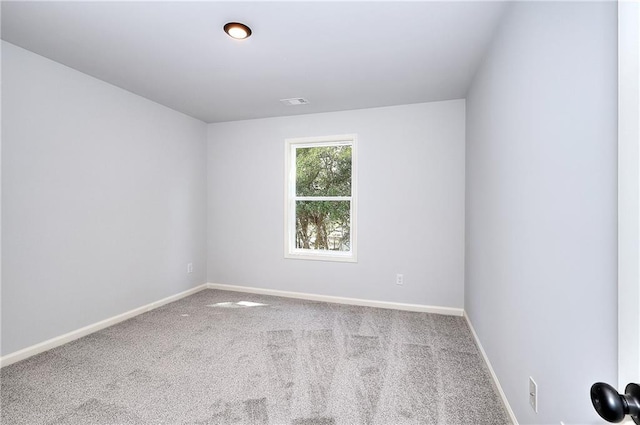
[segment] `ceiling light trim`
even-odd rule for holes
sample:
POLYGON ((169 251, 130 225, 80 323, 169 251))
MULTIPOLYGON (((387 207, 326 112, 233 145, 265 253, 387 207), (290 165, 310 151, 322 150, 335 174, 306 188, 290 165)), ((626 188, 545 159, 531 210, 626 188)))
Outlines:
POLYGON ((235 39, 242 40, 247 38, 251 36, 252 32, 251 28, 244 24, 239 22, 230 22, 225 24, 223 28, 225 32, 231 37, 235 39))

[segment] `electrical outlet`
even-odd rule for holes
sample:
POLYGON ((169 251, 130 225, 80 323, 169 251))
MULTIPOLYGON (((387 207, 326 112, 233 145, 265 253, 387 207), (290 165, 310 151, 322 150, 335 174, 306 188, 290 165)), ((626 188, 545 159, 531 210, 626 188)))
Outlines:
POLYGON ((403 285, 403 280, 404 282, 403 275, 401 274, 397 274, 396 277, 396 284, 399 285, 403 285))
POLYGON ((187 266, 187 273, 192 273, 193 271, 193 265, 192 263, 188 263, 187 266))
POLYGON ((529 377, 529 403, 534 411, 534 412, 538 413, 537 398, 537 385, 535 381, 534 381, 532 377, 529 377))

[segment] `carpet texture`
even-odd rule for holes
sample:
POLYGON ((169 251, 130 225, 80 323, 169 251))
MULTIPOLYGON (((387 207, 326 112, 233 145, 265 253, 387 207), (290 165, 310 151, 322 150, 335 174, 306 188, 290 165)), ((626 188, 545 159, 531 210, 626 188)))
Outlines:
POLYGON ((2 424, 279 424, 306 425, 380 424, 505 424, 509 421, 467 325, 461 317, 351 306, 216 290, 205 290, 196 294, 2 369, 0 383, 2 424))

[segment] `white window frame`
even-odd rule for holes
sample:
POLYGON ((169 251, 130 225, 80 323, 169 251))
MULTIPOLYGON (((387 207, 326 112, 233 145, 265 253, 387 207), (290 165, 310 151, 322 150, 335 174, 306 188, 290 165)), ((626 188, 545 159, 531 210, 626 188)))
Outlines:
POLYGON ((352 134, 327 136, 298 138, 290 138, 285 140, 285 182, 284 247, 284 257, 290 259, 348 262, 357 262, 357 134, 352 134), (296 160, 295 149, 300 148, 331 146, 339 146, 342 145, 350 145, 352 157, 351 180, 351 196, 343 197, 296 197, 296 160), (313 250, 296 248, 295 240, 296 220, 296 202, 301 200, 350 201, 350 251, 313 250))

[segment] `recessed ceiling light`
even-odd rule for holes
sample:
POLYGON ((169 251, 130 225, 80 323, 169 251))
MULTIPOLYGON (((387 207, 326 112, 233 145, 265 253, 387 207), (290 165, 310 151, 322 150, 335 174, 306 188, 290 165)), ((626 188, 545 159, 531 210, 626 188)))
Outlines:
POLYGON ((224 31, 231 37, 235 39, 245 39, 249 37, 252 33, 251 29, 246 25, 241 23, 235 22, 231 22, 224 25, 224 31))

